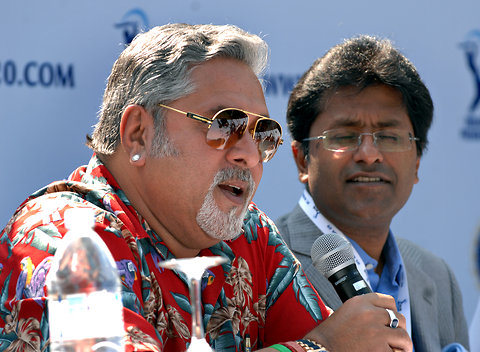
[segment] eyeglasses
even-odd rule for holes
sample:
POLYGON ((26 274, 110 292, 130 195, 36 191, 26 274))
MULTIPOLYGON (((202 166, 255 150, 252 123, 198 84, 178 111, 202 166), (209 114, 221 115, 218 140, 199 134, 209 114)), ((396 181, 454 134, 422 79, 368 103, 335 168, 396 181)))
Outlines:
POLYGON ((183 114, 187 117, 208 124, 208 131, 206 135, 206 143, 213 148, 221 150, 230 148, 242 138, 248 126, 249 115, 259 117, 250 133, 252 137, 258 146, 259 153, 263 162, 267 162, 273 157, 279 146, 283 143, 282 136, 282 129, 279 123, 272 119, 253 113, 234 108, 229 108, 223 109, 216 113, 212 119, 196 114, 190 112, 186 112, 161 104, 158 106, 183 114))
POLYGON ((367 133, 348 128, 342 128, 324 131, 320 136, 306 138, 302 141, 322 140, 324 148, 331 151, 339 152, 343 152, 355 150, 361 145, 363 136, 373 136, 373 143, 379 151, 388 152, 400 152, 410 150, 414 141, 418 141, 420 139, 413 136, 409 131, 405 130, 389 129, 376 131, 372 133, 367 133))

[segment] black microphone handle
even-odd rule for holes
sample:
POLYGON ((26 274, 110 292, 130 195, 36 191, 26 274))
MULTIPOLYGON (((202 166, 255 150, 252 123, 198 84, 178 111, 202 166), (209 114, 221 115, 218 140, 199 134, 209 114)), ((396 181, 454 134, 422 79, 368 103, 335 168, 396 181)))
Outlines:
POLYGON ((338 271, 331 275, 328 279, 332 284, 343 303, 350 298, 354 296, 360 295, 372 292, 368 285, 364 280, 358 271, 356 265, 353 263, 338 271))

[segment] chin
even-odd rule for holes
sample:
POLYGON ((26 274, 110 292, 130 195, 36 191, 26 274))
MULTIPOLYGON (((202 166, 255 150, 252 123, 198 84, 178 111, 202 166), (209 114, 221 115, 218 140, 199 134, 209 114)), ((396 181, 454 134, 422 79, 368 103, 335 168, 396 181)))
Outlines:
POLYGON ((232 208, 228 213, 222 211, 217 207, 216 207, 207 209, 201 208, 197 216, 197 222, 200 227, 209 237, 220 240, 231 240, 239 236, 242 230, 245 211, 241 211, 236 207, 232 208))

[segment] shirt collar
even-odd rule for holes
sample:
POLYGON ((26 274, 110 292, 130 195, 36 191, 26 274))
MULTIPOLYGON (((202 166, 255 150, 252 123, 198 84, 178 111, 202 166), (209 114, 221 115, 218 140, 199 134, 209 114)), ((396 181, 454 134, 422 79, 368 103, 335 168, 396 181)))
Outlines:
MULTIPOLYGON (((389 231, 383 250, 385 261, 384 271, 385 267, 389 272, 389 276, 391 279, 391 284, 402 286, 404 276, 403 273, 404 269, 403 267, 403 263, 399 249, 392 233, 389 231)), ((375 270, 379 262, 373 258, 366 253, 354 240, 347 236, 352 245, 356 250, 365 264, 366 270, 375 270)))

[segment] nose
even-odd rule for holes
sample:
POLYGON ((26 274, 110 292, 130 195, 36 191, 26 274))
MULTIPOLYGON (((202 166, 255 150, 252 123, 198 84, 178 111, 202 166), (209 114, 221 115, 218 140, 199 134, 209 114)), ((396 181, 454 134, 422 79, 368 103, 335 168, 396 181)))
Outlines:
POLYGON ((358 147, 354 153, 354 160, 357 162, 362 162, 368 164, 373 164, 377 162, 383 162, 383 154, 380 152, 375 143, 374 137, 372 133, 363 133, 359 135, 359 143, 358 147))
POLYGON ((244 135, 232 146, 227 150, 227 158, 231 163, 239 166, 243 168, 251 168, 261 163, 261 160, 257 142, 253 139, 251 134, 247 131, 245 131, 244 135))

